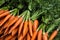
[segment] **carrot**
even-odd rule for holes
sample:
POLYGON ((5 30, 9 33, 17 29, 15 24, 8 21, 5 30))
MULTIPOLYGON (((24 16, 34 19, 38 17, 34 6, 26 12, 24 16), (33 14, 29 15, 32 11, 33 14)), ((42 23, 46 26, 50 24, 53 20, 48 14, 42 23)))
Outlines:
POLYGON ((38 32, 39 31, 34 31, 34 33, 31 39, 31 40, 35 40, 37 36, 38 32))
POLYGON ((0 31, 0 35, 4 33, 4 31, 0 31))
POLYGON ((5 12, 4 10, 0 10, 0 15, 5 12))
POLYGON ((13 19, 14 21, 15 16, 12 15, 8 21, 3 25, 3 28, 7 28, 9 24, 9 22, 10 24, 13 19))
POLYGON ((10 40, 12 37, 12 35, 10 35, 6 37, 5 40, 10 40))
POLYGON ((12 40, 16 40, 17 36, 15 36, 10 39, 12 40))
POLYGON ((27 35, 27 40, 31 40, 29 33, 27 35))
POLYGON ((23 35, 21 34, 19 38, 18 36, 18 40, 23 40, 23 35))
POLYGON ((49 39, 49 40, 53 40, 56 36, 58 33, 58 31, 56 29, 51 35, 49 39))
POLYGON ((48 33, 44 33, 43 36, 43 40, 48 40, 48 33))
POLYGON ((20 36, 21 33, 23 28, 24 22, 24 21, 20 24, 18 32, 18 36, 20 36))
POLYGON ((58 27, 57 30, 54 31, 49 38, 49 40, 53 40, 56 36, 57 35, 59 30, 60 30, 60 27, 58 27))
POLYGON ((26 37, 25 35, 24 40, 27 40, 27 36, 26 37))
POLYGON ((3 40, 1 37, 0 40, 3 40))
POLYGON ((18 28, 15 28, 12 32, 12 36, 15 36, 16 32, 17 34, 18 28))
POLYGON ((26 20, 24 24, 23 35, 23 37, 25 37, 28 31, 28 21, 26 20))
POLYGON ((32 27, 33 25, 31 20, 29 18, 29 32, 32 38, 33 31, 32 33, 32 27))
POLYGON ((0 19, 1 18, 11 13, 8 11, 6 12, 4 12, 4 13, 0 15, 0 19))
POLYGON ((38 32, 37 40, 42 40, 42 30, 41 28, 38 32))
POLYGON ((11 31, 14 30, 20 23, 21 25, 21 23, 23 19, 23 17, 20 17, 19 19, 10 30, 9 33, 13 32, 11 31))
POLYGON ((11 13, 9 12, 12 12, 16 10, 17 9, 12 9, 14 10, 8 11, 4 10, 7 12, 4 12, 4 13, 0 15, 0 19, 1 18, 9 14, 11 13))
POLYGON ((9 31, 10 26, 14 24, 19 18, 17 15, 14 19, 14 20, 11 21, 7 27, 9 28, 6 28, 5 32, 3 33, 7 33, 8 29, 9 31))
POLYGON ((1 27, 11 16, 11 14, 10 14, 6 16, 3 21, 0 25, 1 27))
POLYGON ((38 24, 39 24, 38 20, 34 20, 33 27, 33 31, 36 31, 37 27, 38 29, 38 24))
POLYGON ((1 29, 1 31, 8 27, 9 23, 16 17, 12 16, 11 16, 9 20, 5 23, 1 29))

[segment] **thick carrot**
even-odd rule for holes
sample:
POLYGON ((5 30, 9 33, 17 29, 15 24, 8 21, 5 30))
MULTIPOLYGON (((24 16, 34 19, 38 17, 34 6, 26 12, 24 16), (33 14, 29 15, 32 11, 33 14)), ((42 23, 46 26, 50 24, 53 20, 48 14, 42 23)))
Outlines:
POLYGON ((48 40, 48 33, 44 33, 43 36, 43 40, 48 40))
POLYGON ((28 32, 28 21, 26 20, 24 24, 23 33, 23 37, 25 37, 28 32))
POLYGON ((19 19, 10 30, 9 33, 13 32, 11 31, 14 30, 20 23, 21 25, 21 23, 23 19, 23 17, 20 17, 19 19))
POLYGON ((38 27, 38 23, 39 24, 38 20, 34 20, 33 27, 33 31, 36 31, 38 27))
POLYGON ((1 18, 11 13, 8 11, 6 12, 4 12, 4 13, 0 15, 0 19, 1 18))
POLYGON ((0 28, 11 16, 11 14, 10 14, 6 16, 3 21, 0 25, 0 28))
POLYGON ((55 30, 51 35, 49 39, 49 40, 53 40, 56 36, 58 34, 58 30, 55 30))
POLYGON ((24 23, 24 19, 23 21, 19 26, 18 35, 19 37, 21 33, 23 28, 24 23))
POLYGON ((31 39, 31 40, 35 40, 37 36, 38 32, 39 31, 34 31, 34 33, 31 39))
POLYGON ((27 36, 27 40, 31 40, 31 38, 28 32, 27 36))
POLYGON ((37 40, 42 40, 42 30, 41 28, 38 32, 37 40))
POLYGON ((16 36, 14 35, 18 32, 18 28, 15 28, 12 32, 12 36, 16 36))
POLYGON ((29 19, 29 32, 32 38, 33 30, 32 29, 33 25, 32 20, 29 19))
POLYGON ((19 18, 20 17, 16 16, 15 19, 10 22, 7 29, 6 29, 4 33, 7 33, 8 29, 9 31, 10 26, 14 24, 19 18))

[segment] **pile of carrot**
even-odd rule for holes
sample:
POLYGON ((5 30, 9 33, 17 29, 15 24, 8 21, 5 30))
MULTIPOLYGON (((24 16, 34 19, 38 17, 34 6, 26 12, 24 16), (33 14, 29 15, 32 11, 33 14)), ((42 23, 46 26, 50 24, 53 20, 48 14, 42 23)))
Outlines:
MULTIPOLYGON (((10 11, 6 10, 0 10, 0 40, 53 40, 56 36, 57 35, 60 28, 59 26, 58 29, 53 32, 49 38, 48 35, 49 37, 48 32, 49 34, 50 30, 52 30, 52 26, 50 29, 49 28, 47 32, 44 31, 44 29, 46 25, 42 24, 41 23, 39 27, 39 21, 37 20, 38 16, 42 13, 37 13, 36 11, 36 14, 32 15, 32 16, 31 18, 30 12, 31 11, 27 10, 20 14, 21 15, 16 15, 17 12, 15 11, 18 9, 14 9, 10 11), (42 27, 42 25, 43 25, 43 26, 42 27)), ((43 10, 42 14, 44 12, 43 10)), ((52 25, 53 27, 55 26, 53 25, 52 25)))

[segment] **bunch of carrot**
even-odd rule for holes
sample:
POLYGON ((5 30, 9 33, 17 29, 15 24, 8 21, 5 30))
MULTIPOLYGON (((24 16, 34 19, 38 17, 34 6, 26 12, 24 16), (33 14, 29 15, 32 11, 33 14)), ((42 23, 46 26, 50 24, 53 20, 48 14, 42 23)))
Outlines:
POLYGON ((56 25, 51 25, 53 26, 46 31, 48 32, 45 32, 45 30, 46 24, 41 23, 39 27, 39 21, 37 20, 40 15, 46 11, 42 11, 41 13, 38 11, 34 12, 36 13, 31 16, 30 13, 30 11, 28 10, 25 11, 19 15, 16 15, 18 11, 17 10, 19 9, 16 8, 10 11, 6 10, 0 10, 0 40, 53 40, 57 34, 60 28, 59 26, 58 29, 54 31, 50 37, 48 39, 48 34, 55 26, 56 25))

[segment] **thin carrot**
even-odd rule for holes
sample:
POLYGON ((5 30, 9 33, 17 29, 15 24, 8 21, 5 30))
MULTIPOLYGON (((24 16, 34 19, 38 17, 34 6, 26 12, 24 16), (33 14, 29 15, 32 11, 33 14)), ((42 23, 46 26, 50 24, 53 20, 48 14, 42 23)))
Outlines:
POLYGON ((11 16, 11 14, 10 14, 6 16, 3 21, 0 25, 1 27, 11 16))
POLYGON ((32 29, 33 25, 32 20, 29 19, 29 32, 32 38, 33 30, 32 29))
POLYGON ((41 28, 38 32, 37 40, 42 40, 42 30, 41 28))
POLYGON ((0 10, 0 15, 4 13, 5 11, 4 10, 0 10))
POLYGON ((12 36, 16 36, 14 35, 18 32, 18 28, 15 28, 12 32, 12 36))
POLYGON ((18 32, 18 36, 20 36, 21 33, 23 28, 24 22, 24 21, 20 24, 18 32))
POLYGON ((17 9, 12 9, 14 10, 4 12, 4 13, 0 15, 0 19, 1 18, 9 14, 11 13, 9 12, 12 12, 16 10, 17 9))
MULTIPOLYGON (((15 10, 14 13, 4 25, 3 24, 3 29, 2 30, 8 27, 12 20, 14 20, 16 14, 15 10)), ((12 11, 12 13, 13 13, 13 12, 12 11)))
POLYGON ((38 32, 39 31, 34 31, 34 33, 31 39, 31 40, 35 40, 37 36, 38 32))
POLYGON ((48 40, 48 33, 44 33, 43 36, 43 40, 48 40))
POLYGON ((34 20, 33 27, 33 31, 36 31, 38 27, 38 23, 39 24, 38 20, 34 20))
POLYGON ((26 37, 25 35, 24 40, 27 40, 27 36, 26 37))
POLYGON ((21 23, 23 19, 23 17, 20 17, 19 19, 10 30, 9 33, 13 32, 11 31, 14 30, 20 23, 21 25, 21 23))
POLYGON ((12 16, 11 16, 9 20, 5 23, 1 29, 1 31, 8 27, 9 23, 16 17, 12 16))
POLYGON ((9 19, 3 26, 4 29, 8 27, 9 23, 11 23, 12 20, 14 20, 15 16, 12 15, 9 19))
POLYGON ((4 34, 6 34, 12 24, 13 25, 19 18, 17 15, 14 20, 13 20, 9 23, 8 28, 5 29, 7 30, 5 30, 4 34))
POLYGON ((60 30, 60 27, 58 27, 57 30, 54 31, 49 38, 49 40, 53 40, 56 36, 57 35, 59 30, 60 30))
POLYGON ((15 36, 10 39, 12 40, 16 40, 17 36, 15 36))
POLYGON ((25 37, 28 31, 28 21, 26 20, 24 24, 23 35, 23 37, 25 37))
POLYGON ((4 12, 4 13, 0 15, 0 19, 1 18, 11 13, 8 11, 6 12, 4 12))
POLYGON ((12 35, 10 35, 6 37, 5 40, 10 40, 12 37, 12 35))
POLYGON ((56 36, 58 33, 58 31, 56 29, 51 35, 49 39, 49 40, 53 40, 56 36))
POLYGON ((18 36, 18 40, 23 40, 23 35, 21 34, 19 38, 18 36))
POLYGON ((31 38, 28 32, 27 36, 27 40, 31 40, 31 38))

